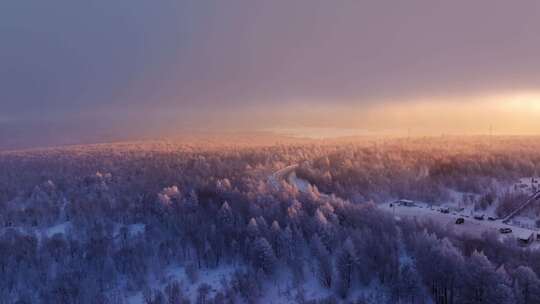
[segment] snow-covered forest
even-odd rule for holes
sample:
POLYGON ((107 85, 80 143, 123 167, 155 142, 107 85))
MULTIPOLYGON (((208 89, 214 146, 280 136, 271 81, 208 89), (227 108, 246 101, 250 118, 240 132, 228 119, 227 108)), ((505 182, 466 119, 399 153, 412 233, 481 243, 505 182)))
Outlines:
MULTIPOLYGON (((435 204, 458 203, 480 210, 491 209, 501 216, 522 203, 521 194, 509 190, 519 178, 537 176, 540 172, 540 140, 530 137, 442 137, 405 139, 355 139, 336 141, 289 141, 272 145, 186 144, 163 142, 109 144, 6 152, 0 154, 0 303, 75 303, 139 303, 154 304, 203 303, 426 303, 444 304, 477 303, 540 303, 540 250, 519 245, 515 239, 502 239, 495 233, 485 233, 480 237, 456 232, 431 220, 397 219, 377 205, 404 198, 435 204), (314 185, 302 192, 284 179, 273 180, 273 172, 294 164, 299 165, 296 175, 314 185)), ((540 207, 532 206, 524 214, 533 220, 540 211, 540 207)))

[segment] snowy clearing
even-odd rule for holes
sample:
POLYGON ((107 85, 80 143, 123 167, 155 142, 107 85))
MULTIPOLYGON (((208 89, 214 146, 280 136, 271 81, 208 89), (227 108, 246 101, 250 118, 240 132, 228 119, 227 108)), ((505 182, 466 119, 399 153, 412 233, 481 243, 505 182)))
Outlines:
POLYGON ((434 208, 422 203, 415 203, 415 206, 403 206, 393 203, 379 204, 379 209, 392 213, 398 219, 405 217, 423 219, 429 219, 444 227, 450 228, 458 233, 468 234, 479 238, 483 233, 490 232, 494 232, 500 234, 499 229, 506 228, 512 229, 511 233, 501 235, 501 239, 508 236, 520 237, 532 234, 536 235, 538 231, 519 227, 503 223, 502 220, 489 220, 486 218, 483 220, 479 220, 468 214, 464 213, 442 213, 439 208, 434 208), (464 224, 456 224, 457 218, 464 218, 464 224))
MULTIPOLYGON (((485 233, 495 233, 500 235, 499 239, 503 239, 511 236, 520 239, 526 239, 532 236, 536 242, 538 230, 504 223, 502 219, 488 220, 490 216, 494 218, 494 207, 481 213, 484 217, 484 220, 475 219, 475 214, 471 208, 472 207, 464 208, 459 212, 451 211, 455 206, 451 203, 448 208, 448 213, 441 212, 441 208, 446 208, 447 204, 442 205, 443 207, 436 207, 423 203, 415 202, 413 206, 403 206, 393 203, 385 203, 377 205, 380 209, 392 213, 395 218, 399 220, 403 217, 423 219, 429 219, 442 226, 450 229, 460 234, 467 234, 476 237, 480 237, 485 233), (501 234, 500 229, 511 228, 511 233, 501 234), (456 224, 457 218, 461 218, 465 221, 461 224, 456 224)), ((277 172, 273 176, 276 178, 286 178, 289 183, 293 185, 301 192, 308 192, 312 185, 307 181, 297 177, 295 170, 298 165, 293 165, 277 172)), ((519 183, 522 184, 530 183, 529 187, 534 184, 535 178, 522 178, 519 183)), ((534 243, 532 247, 540 247, 540 244, 534 243)), ((459 195, 455 191, 454 196, 459 195)))

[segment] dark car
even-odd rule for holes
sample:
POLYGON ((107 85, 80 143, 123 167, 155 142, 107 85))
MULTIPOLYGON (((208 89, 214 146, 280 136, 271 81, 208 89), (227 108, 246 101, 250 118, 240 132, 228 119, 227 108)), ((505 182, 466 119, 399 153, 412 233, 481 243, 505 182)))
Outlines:
POLYGON ((512 229, 510 228, 501 228, 499 229, 500 233, 505 234, 512 233, 512 229))
POLYGON ((473 219, 480 220, 484 220, 484 215, 482 214, 477 214, 473 216, 475 218, 473 219))
POLYGON ((464 224, 465 220, 464 218, 458 218, 455 223, 455 224, 459 225, 464 224))

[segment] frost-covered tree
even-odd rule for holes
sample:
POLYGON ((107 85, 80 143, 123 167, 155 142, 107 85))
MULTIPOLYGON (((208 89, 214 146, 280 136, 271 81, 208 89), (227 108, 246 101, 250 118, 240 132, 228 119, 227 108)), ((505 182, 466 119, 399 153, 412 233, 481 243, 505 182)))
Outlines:
POLYGON ((415 265, 411 262, 406 262, 400 266, 398 278, 393 287, 393 295, 398 303, 408 303, 413 304, 417 303, 422 296, 422 287, 421 278, 419 274, 416 269, 415 265))
MULTIPOLYGON (((492 143, 488 150, 481 140, 446 139, 403 142, 390 140, 384 144, 360 143, 314 145, 303 143, 258 147, 223 146, 218 149, 200 146, 167 143, 106 145, 19 152, 0 153, 0 302, 53 303, 119 303, 157 281, 161 283, 170 281, 167 275, 185 267, 188 278, 180 286, 170 283, 162 298, 154 290, 148 293, 149 300, 182 302, 195 297, 198 284, 206 283, 206 274, 193 279, 198 274, 236 268, 235 274, 223 278, 223 283, 203 298, 208 302, 255 302, 267 292, 267 286, 277 286, 281 294, 288 293, 283 284, 266 284, 278 278, 267 275, 277 272, 293 279, 287 287, 295 289, 307 280, 306 271, 310 269, 330 295, 324 302, 332 303, 334 295, 348 297, 360 288, 377 285, 376 300, 443 304, 474 303, 537 303, 540 252, 520 247, 508 240, 500 242, 496 234, 486 234, 480 239, 458 234, 435 223, 394 219, 377 208, 377 203, 401 197, 437 203, 451 199, 449 189, 464 193, 462 205, 498 205, 502 210, 520 201, 519 197, 497 192, 498 187, 524 175, 532 176, 540 172, 539 158, 540 144, 537 140, 514 138, 492 143), (300 191, 285 178, 275 183, 268 176, 291 164, 300 164, 295 174, 313 184, 300 191)), ((309 299, 291 289, 289 298, 309 299)))
POLYGON ((540 303, 540 281, 538 277, 534 271, 530 267, 524 266, 520 266, 515 270, 514 274, 515 280, 514 284, 514 288, 516 295, 517 303, 522 304, 540 303))
POLYGON ((332 264, 332 259, 329 252, 316 233, 312 238, 311 243, 314 254, 316 261, 316 266, 317 276, 322 286, 326 288, 332 288, 334 274, 334 270, 332 264))
POLYGON ((247 229, 247 233, 251 238, 255 238, 259 236, 261 232, 260 231, 259 226, 255 218, 251 218, 248 224, 247 229))
POLYGON ((463 290, 463 298, 465 303, 497 303, 504 304, 515 303, 511 288, 507 285, 508 281, 504 274, 496 272, 495 268, 483 253, 475 251, 467 261, 467 270, 465 276, 465 284, 463 290))
POLYGON ((267 274, 272 274, 275 269, 276 263, 276 258, 273 250, 269 242, 263 237, 259 237, 253 241, 251 247, 251 251, 252 263, 255 269, 261 269, 267 274))
POLYGON ((352 284, 354 267, 356 262, 356 254, 353 242, 349 237, 345 241, 341 249, 337 254, 335 267, 336 265, 337 283, 337 289, 340 296, 344 298, 346 297, 350 288, 352 284))

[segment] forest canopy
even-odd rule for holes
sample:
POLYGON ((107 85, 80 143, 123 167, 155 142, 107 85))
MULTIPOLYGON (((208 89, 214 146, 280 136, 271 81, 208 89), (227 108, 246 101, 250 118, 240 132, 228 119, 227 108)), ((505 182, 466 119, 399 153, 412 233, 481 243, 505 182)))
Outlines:
POLYGON ((439 137, 398 139, 353 138, 336 141, 292 141, 265 145, 193 144, 166 142, 107 144, 6 152, 0 153, 0 281, 0 303, 260 303, 287 301, 295 303, 430 303, 537 303, 540 299, 540 252, 532 248, 525 248, 510 240, 500 241, 496 235, 486 234, 480 238, 456 233, 431 221, 397 220, 377 206, 402 197, 439 205, 459 193, 478 210, 498 203, 502 214, 520 202, 501 190, 523 177, 538 176, 540 163, 540 140, 530 137, 439 137), (272 180, 273 173, 290 165, 298 165, 296 174, 311 184, 307 192, 284 180, 272 180), (213 274, 221 274, 219 279, 209 280, 213 274))

